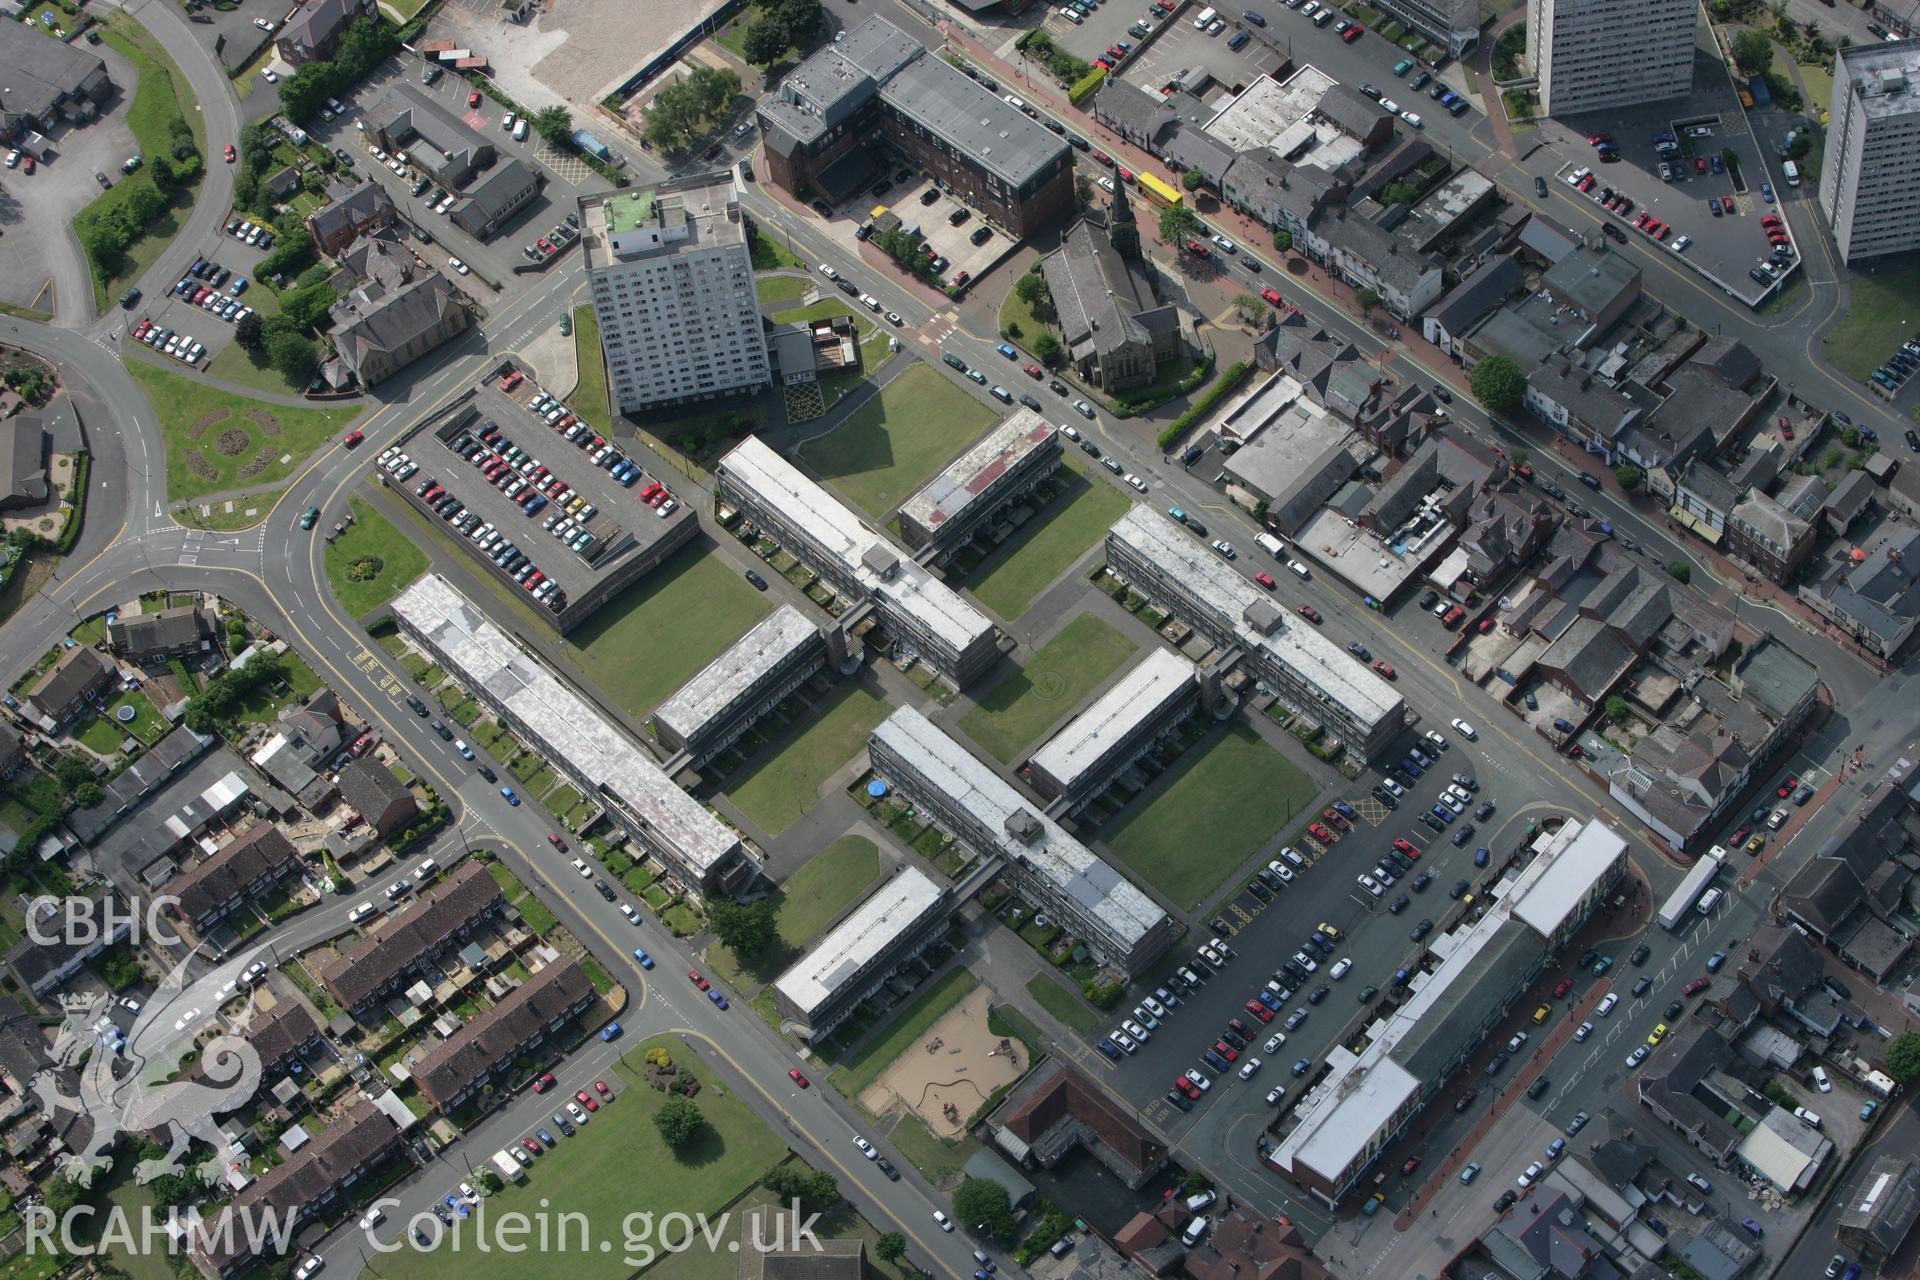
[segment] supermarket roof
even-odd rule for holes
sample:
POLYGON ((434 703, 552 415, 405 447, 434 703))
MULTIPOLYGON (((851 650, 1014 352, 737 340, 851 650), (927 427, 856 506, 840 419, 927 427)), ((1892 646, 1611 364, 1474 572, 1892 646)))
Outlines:
POLYGON ((960 652, 993 627, 986 616, 862 521, 856 513, 803 474, 757 437, 749 437, 722 459, 720 469, 802 529, 821 551, 834 557, 886 606, 908 615, 960 652))
POLYGON ((866 900, 775 982, 779 993, 800 1010, 817 1010, 839 995, 846 983, 943 903, 947 890, 913 865, 903 865, 893 878, 870 894, 866 900))
POLYGON ((995 834, 999 853, 1054 884, 1064 894, 1076 900, 1090 914, 1107 922, 1117 937, 1138 938, 1159 927, 1166 914, 1122 874, 1041 813, 1002 778, 914 708, 901 706, 872 734, 914 767, 934 790, 946 796, 995 834), (1033 833, 1029 841, 1015 836, 1010 827, 1033 833))
POLYGON ((688 867, 704 872, 740 849, 740 838, 668 777, 645 750, 614 727, 581 696, 521 650, 440 575, 428 573, 394 600, 394 613, 428 639, 453 667, 461 682, 483 690, 504 706, 538 739, 537 749, 550 754, 649 826, 652 837, 675 850, 688 867))

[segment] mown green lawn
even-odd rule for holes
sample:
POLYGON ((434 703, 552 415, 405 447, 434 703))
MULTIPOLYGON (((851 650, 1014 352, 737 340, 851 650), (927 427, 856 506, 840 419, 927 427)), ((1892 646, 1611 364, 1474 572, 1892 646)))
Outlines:
POLYGON ((1317 791, 1312 781, 1244 723, 1235 723, 1230 730, 1176 764, 1170 774, 1156 783, 1160 790, 1103 834, 1103 841, 1135 876, 1147 882, 1180 908, 1193 910, 1313 801, 1317 791))
POLYGON ((853 834, 834 841, 787 879, 778 892, 777 941, 762 954, 745 961, 719 942, 706 949, 711 966, 727 985, 743 990, 769 982, 798 958, 804 947, 832 921, 875 883, 880 873, 879 850, 871 840, 853 834))
MULTIPOLYGON (((557 1151, 535 1163, 525 1180, 488 1199, 485 1211, 494 1222, 515 1211, 534 1223, 557 1211, 583 1218, 585 1226, 569 1226, 563 1248, 558 1228, 533 1273, 566 1276, 571 1280, 623 1280, 651 1257, 628 1246, 640 1244, 637 1214, 650 1214, 654 1224, 665 1214, 715 1214, 744 1192, 787 1154, 781 1136, 758 1118, 677 1036, 662 1036, 634 1045, 608 1080, 618 1094, 557 1151), (688 1149, 677 1153, 666 1146, 652 1119, 668 1095, 646 1085, 644 1052, 655 1047, 666 1049, 675 1065, 690 1068, 703 1084, 694 1101, 708 1123, 688 1149)), ((444 1247, 431 1251, 406 1250, 402 1273, 410 1280, 522 1280, 531 1273, 525 1254, 444 1247)))
POLYGON ((1048 973, 1035 973, 1027 983, 1027 990, 1045 1010, 1064 1025, 1083 1034, 1090 1034, 1098 1025, 1098 1016, 1060 981, 1048 973))
POLYGON ((428 567, 428 557, 390 521, 358 497, 351 497, 349 505, 355 519, 345 533, 324 548, 325 569, 330 588, 345 611, 355 619, 388 601, 428 567))
POLYGON ((1092 614, 1079 615, 985 695, 960 721, 961 730, 1001 762, 1009 763, 1138 650, 1138 644, 1092 614))
POLYGON ((987 558, 969 585, 971 593, 998 616, 1009 621, 1019 618, 1037 596, 1101 538, 1128 509, 1128 499, 1110 485, 1091 480, 1076 464, 1070 463, 1064 473, 1070 485, 1016 535, 987 558))
POLYGON ((717 556, 709 555, 698 540, 604 608, 571 636, 570 660, 614 703, 639 719, 747 631, 771 608, 767 600, 717 556))
POLYGON ((870 734, 891 709, 877 693, 861 685, 845 681, 828 697, 824 706, 812 708, 813 720, 776 750, 763 752, 728 783, 728 792, 735 804, 770 836, 782 832, 817 802, 820 785, 859 751, 870 734))
POLYGON ((601 436, 612 438, 612 414, 607 374, 599 339, 596 313, 591 305, 581 305, 573 310, 573 328, 578 379, 575 391, 568 403, 601 436))
POLYGON ((124 362, 155 412, 165 445, 169 499, 179 501, 239 488, 269 485, 284 478, 312 452, 364 412, 360 406, 333 409, 297 408, 251 400, 133 356, 124 362))
POLYGON ((1848 376, 1863 383, 1906 340, 1913 339, 1920 330, 1914 298, 1920 295, 1920 255, 1904 255, 1880 261, 1868 269, 1853 270, 1848 276, 1849 306, 1823 340, 1824 359, 1848 376))
POLYGON ((801 446, 800 457, 830 486, 874 519, 882 520, 959 452, 976 440, 996 419, 992 410, 954 386, 928 365, 917 363, 861 406, 833 431, 801 446))

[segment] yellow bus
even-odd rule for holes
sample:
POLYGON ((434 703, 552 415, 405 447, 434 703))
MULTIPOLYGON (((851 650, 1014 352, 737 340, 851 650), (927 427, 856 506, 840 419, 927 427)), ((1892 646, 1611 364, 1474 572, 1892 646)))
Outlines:
POLYGON ((1183 193, 1164 181, 1149 173, 1142 172, 1137 175, 1139 188, 1151 203, 1163 208, 1179 207, 1184 203, 1183 193))

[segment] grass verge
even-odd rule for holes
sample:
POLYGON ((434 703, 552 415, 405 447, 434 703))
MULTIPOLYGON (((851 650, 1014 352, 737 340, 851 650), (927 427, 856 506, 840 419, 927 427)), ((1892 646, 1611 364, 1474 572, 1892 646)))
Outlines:
POLYGON ((819 476, 855 505, 880 521, 930 478, 942 464, 972 442, 995 421, 993 412, 947 381, 930 366, 917 363, 853 412, 838 428, 801 446, 800 456, 819 476))
POLYGON ((357 496, 349 499, 355 523, 324 549, 327 580, 336 600, 351 617, 357 618, 388 601, 428 567, 427 556, 393 524, 357 496))
POLYGON ((573 310, 573 325, 577 372, 577 385, 568 403, 598 434, 611 439, 613 434, 609 386, 599 338, 596 313, 591 305, 581 305, 573 310))
POLYGON ((1044 1010, 1064 1025, 1084 1035, 1092 1033, 1100 1023, 1097 1015, 1060 981, 1046 973, 1036 973, 1027 981, 1026 988, 1044 1010))
POLYGON ((728 784, 729 795, 744 814, 771 836, 782 832, 817 802, 820 786, 855 754, 890 709, 884 700, 869 688, 848 682, 835 689, 824 709, 816 708, 813 721, 775 750, 765 752, 728 784))

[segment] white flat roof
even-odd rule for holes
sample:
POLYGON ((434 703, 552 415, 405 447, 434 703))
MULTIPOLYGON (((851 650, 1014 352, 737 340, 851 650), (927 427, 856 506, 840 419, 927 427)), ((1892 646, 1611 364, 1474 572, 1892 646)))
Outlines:
POLYGON ((940 792, 994 833, 999 852, 1009 860, 1019 859, 1129 944, 1160 926, 1166 914, 1127 878, 1041 813, 1002 778, 912 707, 902 706, 877 728, 872 735, 909 763, 940 792), (1030 844, 1022 843, 1006 832, 1006 820, 1022 810, 1038 821, 1041 835, 1030 844))
POLYGON ((481 690, 508 709, 537 740, 533 745, 591 784, 602 788, 649 826, 649 836, 675 851, 688 869, 701 875, 740 848, 739 837, 672 781, 644 749, 625 735, 550 671, 527 655, 440 575, 427 573, 399 596, 392 605, 395 614, 428 639, 462 683, 481 690))
POLYGON ((1033 452, 1046 446, 1058 432, 1034 410, 1023 408, 1003 420, 902 504, 901 515, 932 531, 956 517, 1006 473, 1018 467, 1033 452))
POLYGON ((1247 577, 1241 576, 1199 539, 1158 512, 1138 504, 1112 526, 1109 536, 1130 547, 1193 595, 1221 622, 1232 627, 1248 650, 1264 650, 1278 665, 1291 669, 1359 723, 1370 727, 1403 714, 1403 700, 1384 679, 1356 660, 1247 577), (1256 603, 1281 614, 1281 622, 1271 634, 1263 635, 1245 622, 1247 610, 1256 603))
POLYGON ((654 719, 690 739, 715 716, 723 712, 743 690, 749 688, 818 636, 818 628, 791 604, 782 604, 685 684, 654 711, 654 719))
POLYGON ((866 900, 775 982, 778 992, 796 1008, 815 1012, 840 993, 845 983, 885 950, 926 918, 944 899, 947 890, 913 865, 903 865, 893 878, 873 891, 866 900))
POLYGON ((1532 920, 1552 917, 1557 923, 1625 847, 1624 840, 1596 820, 1583 824, 1568 821, 1559 831, 1542 837, 1537 857, 1517 876, 1495 887, 1493 904, 1465 929, 1435 940, 1433 951, 1444 958, 1433 972, 1417 976, 1408 1000, 1367 1030, 1374 1036, 1358 1056, 1338 1046, 1327 1057, 1332 1071, 1301 1105, 1299 1124, 1267 1157, 1276 1167, 1289 1174, 1304 1166, 1332 1182, 1362 1154, 1423 1083, 1393 1058, 1396 1051, 1462 978, 1475 971, 1475 957, 1511 922, 1533 927, 1532 920), (1601 860, 1595 852, 1608 848, 1614 852, 1601 860))
POLYGON ((1194 664, 1170 650, 1157 648, 1032 756, 1032 763, 1070 791, 1086 771, 1096 765, 1107 751, 1192 687, 1197 669, 1194 664))
POLYGON ((1309 63, 1282 83, 1265 74, 1257 77, 1241 93, 1226 100, 1224 107, 1204 124, 1206 131, 1238 152, 1272 147, 1284 154, 1304 144, 1296 162, 1331 171, 1364 153, 1364 145, 1329 122, 1308 120, 1326 92, 1339 81, 1309 63))
POLYGON ((903 551, 862 521, 856 513, 802 473, 756 436, 747 438, 721 461, 720 468, 732 479, 807 533, 822 550, 834 556, 870 590, 881 605, 913 618, 957 652, 962 652, 993 628, 986 616, 916 563, 903 551), (891 575, 883 576, 863 559, 877 545, 896 562, 891 575))

